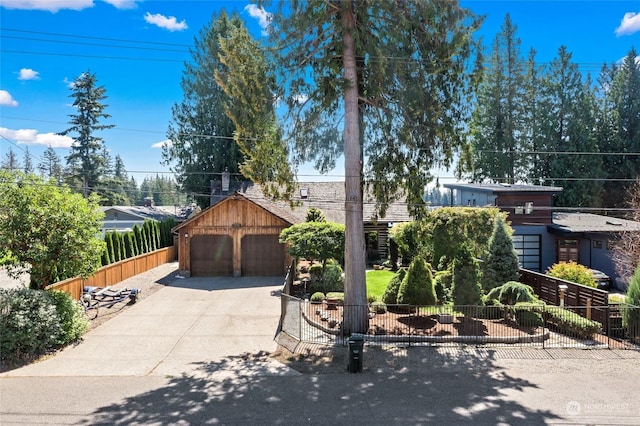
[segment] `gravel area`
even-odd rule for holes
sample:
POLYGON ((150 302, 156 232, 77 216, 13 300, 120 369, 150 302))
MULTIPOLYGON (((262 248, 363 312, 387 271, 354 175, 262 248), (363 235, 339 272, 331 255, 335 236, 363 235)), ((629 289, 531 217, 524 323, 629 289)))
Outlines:
MULTIPOLYGON (((177 274, 178 262, 170 262, 138 275, 111 286, 112 290, 119 290, 125 288, 136 288, 139 290, 138 297, 138 302, 148 297, 166 285, 177 279, 177 274)), ((119 313, 129 308, 133 303, 121 302, 109 308, 102 307, 98 309, 98 314, 95 318, 91 320, 90 329, 94 329, 115 316, 119 313)))

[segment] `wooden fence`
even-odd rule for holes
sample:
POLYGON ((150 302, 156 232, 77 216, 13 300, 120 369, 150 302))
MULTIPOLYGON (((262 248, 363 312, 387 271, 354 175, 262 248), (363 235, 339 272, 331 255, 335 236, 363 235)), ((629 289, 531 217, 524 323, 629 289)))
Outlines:
POLYGON ((561 299, 563 299, 563 305, 569 307, 575 307, 574 311, 587 318, 600 322, 606 330, 608 326, 608 292, 603 290, 582 285, 525 269, 520 269, 521 276, 520 281, 532 287, 536 295, 538 295, 542 301, 557 306, 561 306, 561 299), (560 285, 567 286, 562 295, 563 291, 560 285))
POLYGON ((159 266, 165 263, 175 261, 177 257, 177 246, 171 246, 104 266, 98 269, 95 274, 85 280, 79 277, 71 278, 48 286, 46 290, 61 290, 70 294, 78 301, 82 294, 83 287, 88 286, 105 287, 110 286, 159 266))

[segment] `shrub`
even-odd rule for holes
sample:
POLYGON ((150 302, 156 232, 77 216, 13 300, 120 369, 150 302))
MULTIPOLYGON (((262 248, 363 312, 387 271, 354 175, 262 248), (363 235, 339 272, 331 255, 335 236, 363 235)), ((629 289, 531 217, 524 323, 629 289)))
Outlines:
POLYGON ((481 288, 479 282, 479 267, 477 261, 473 258, 469 249, 464 245, 459 252, 458 256, 453 260, 452 287, 452 294, 453 300, 456 305, 480 305, 482 302, 481 288))
POLYGON ((338 299, 340 303, 343 303, 344 301, 344 293, 342 292, 330 292, 326 293, 326 298, 331 299, 338 299))
POLYGON ((325 298, 325 294, 321 292, 316 292, 311 295, 310 300, 312 302, 320 302, 325 298))
POLYGON ((309 269, 310 278, 312 282, 318 282, 322 281, 322 265, 318 264, 313 264, 309 269))
POLYGON ((23 288, 16 288, 12 289, 0 289, 0 360, 14 360, 29 356, 41 355, 47 351, 59 346, 60 342, 64 340, 64 332, 61 321, 52 297, 46 291, 23 288))
POLYGON ((335 264, 326 265, 323 277, 323 285, 326 291, 330 292, 343 291, 344 289, 344 282, 343 271, 341 267, 337 263, 335 264))
POLYGON ((515 308, 515 319, 517 324, 524 327, 539 327, 543 326, 544 322, 543 318, 541 314, 530 309, 524 308, 515 308))
POLYGON ((367 296, 367 301, 370 305, 371 304, 375 302, 378 301, 378 297, 374 294, 370 293, 367 296))
POLYGON ((593 335, 599 332, 601 327, 600 323, 592 320, 589 320, 573 312, 566 309, 555 307, 548 307, 545 311, 545 318, 548 324, 554 327, 559 332, 574 337, 589 339, 593 337, 593 335))
POLYGON ((537 299, 531 287, 516 281, 510 281, 491 290, 487 296, 488 299, 493 297, 497 289, 499 291, 497 299, 500 303, 508 305, 513 305, 524 302, 527 303, 535 302, 537 299))
POLYGON ((377 314, 382 314, 386 313, 387 309, 385 304, 384 303, 379 301, 374 301, 376 302, 371 303, 371 310, 377 314))
POLYGON ((416 257, 409 267, 398 291, 397 300, 398 304, 421 305, 436 305, 436 295, 433 283, 433 278, 428 264, 421 257, 416 257))
POLYGON ((505 222, 503 217, 499 215, 495 219, 493 230, 489 242, 488 254, 485 261, 482 265, 483 270, 481 283, 484 290, 488 291, 509 281, 515 281, 519 279, 519 264, 517 254, 514 249, 508 226, 505 222))
POLYGON ((452 273, 450 270, 445 270, 436 272, 435 277, 435 288, 438 304, 444 304, 451 300, 452 273))
POLYGON ((553 265, 548 269, 547 274, 548 275, 578 284, 596 288, 597 286, 597 282, 588 268, 573 261, 567 262, 560 262, 553 265))
POLYGON ((406 274, 406 268, 400 268, 392 278, 388 284, 382 297, 382 302, 388 305, 398 304, 397 299, 398 291, 403 280, 406 274))
POLYGON ((623 324, 627 336, 632 340, 636 341, 640 340, 640 265, 635 272, 630 282, 625 299, 625 304, 622 310, 623 324))
POLYGON ((83 307, 78 303, 66 292, 53 290, 48 292, 56 308, 56 310, 60 318, 63 334, 60 344, 64 345, 77 340, 86 332, 89 326, 89 320, 85 314, 83 307))

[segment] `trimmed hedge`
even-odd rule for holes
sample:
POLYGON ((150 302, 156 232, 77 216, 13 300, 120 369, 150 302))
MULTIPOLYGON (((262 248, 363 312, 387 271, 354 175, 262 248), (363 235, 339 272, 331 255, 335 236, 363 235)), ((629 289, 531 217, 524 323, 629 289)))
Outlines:
POLYGON ((553 307, 551 308, 548 307, 544 312, 544 316, 546 323, 560 333, 570 336, 585 339, 590 339, 601 330, 601 326, 599 322, 587 319, 573 312, 566 309, 553 307))

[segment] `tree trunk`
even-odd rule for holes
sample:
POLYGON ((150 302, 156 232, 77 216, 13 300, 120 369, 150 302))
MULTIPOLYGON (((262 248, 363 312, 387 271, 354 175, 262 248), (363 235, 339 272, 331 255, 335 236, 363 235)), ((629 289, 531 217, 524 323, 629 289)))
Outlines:
POLYGON ((365 333, 368 328, 368 310, 366 292, 365 270, 366 266, 365 259, 366 248, 364 238, 363 210, 362 171, 363 164, 360 136, 358 106, 358 87, 356 67, 355 46, 353 35, 355 24, 354 3, 346 0, 343 4, 342 22, 344 31, 343 36, 343 57, 345 88, 344 96, 345 118, 344 136, 345 170, 345 295, 344 305, 343 332, 346 336, 355 333, 365 333))

